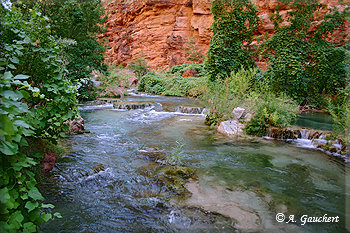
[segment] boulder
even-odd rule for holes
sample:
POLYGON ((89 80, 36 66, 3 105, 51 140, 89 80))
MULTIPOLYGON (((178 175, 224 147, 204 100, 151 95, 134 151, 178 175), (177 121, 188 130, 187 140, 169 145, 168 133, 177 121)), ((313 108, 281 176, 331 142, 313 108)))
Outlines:
POLYGON ((45 156, 43 160, 42 159, 43 171, 42 169, 43 173, 45 173, 51 171, 55 166, 55 153, 52 151, 46 151, 45 154, 45 156))
POLYGON ((237 108, 234 108, 232 112, 233 118, 235 120, 239 120, 242 116, 245 110, 246 109, 239 107, 235 107, 237 108))
POLYGON ((225 121, 221 122, 217 130, 220 133, 228 136, 232 136, 239 135, 243 134, 243 129, 245 126, 245 125, 241 123, 237 120, 227 120, 229 121, 225 121))
POLYGON ((69 126, 70 132, 68 133, 72 134, 76 134, 83 133, 84 131, 84 120, 79 114, 78 118, 72 120, 68 120, 67 123, 69 126))
POLYGON ((245 123, 246 122, 250 122, 253 116, 253 114, 249 113, 247 113, 244 118, 245 123))

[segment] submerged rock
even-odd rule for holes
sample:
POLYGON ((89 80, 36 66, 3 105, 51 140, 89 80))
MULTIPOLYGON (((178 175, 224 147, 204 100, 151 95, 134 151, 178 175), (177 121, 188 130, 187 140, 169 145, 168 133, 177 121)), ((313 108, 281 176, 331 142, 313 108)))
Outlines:
POLYGON ((217 130, 220 133, 225 135, 230 136, 240 135, 244 133, 243 129, 245 126, 245 125, 241 123, 237 120, 227 120, 229 121, 225 121, 221 122, 217 130))
POLYGON ((224 189, 208 187, 203 189, 197 181, 195 182, 191 182, 185 185, 185 186, 190 192, 193 195, 185 201, 185 205, 189 207, 194 207, 202 209, 202 210, 217 213, 230 218, 235 221, 234 227, 245 232, 258 232, 262 229, 261 220, 258 214, 251 208, 247 206, 244 206, 236 201, 230 200, 230 196, 242 195, 238 192, 225 190, 224 189))
POLYGON ((116 109, 132 110, 139 109, 144 109, 153 105, 153 102, 137 101, 139 102, 133 101, 128 101, 126 102, 115 102, 113 103, 113 107, 116 109))
POLYGON ((188 193, 188 192, 184 185, 188 182, 189 179, 197 179, 194 169, 188 168, 189 167, 177 166, 164 166, 166 167, 161 167, 158 171, 158 175, 157 179, 163 183, 171 190, 181 195, 188 193))
POLYGON ((164 160, 166 158, 166 154, 164 152, 160 151, 156 148, 151 148, 147 150, 139 150, 140 153, 145 156, 152 161, 156 162, 164 160))
POLYGON ((99 173, 101 171, 105 171, 105 168, 103 164, 99 163, 95 163, 93 167, 94 174, 95 173, 99 173))

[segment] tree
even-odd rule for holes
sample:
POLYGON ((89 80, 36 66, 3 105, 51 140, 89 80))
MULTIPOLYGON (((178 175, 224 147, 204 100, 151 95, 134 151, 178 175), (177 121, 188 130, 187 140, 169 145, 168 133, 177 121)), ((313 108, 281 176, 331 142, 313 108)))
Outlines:
MULTIPOLYGON (((40 139, 44 138, 54 141, 60 136, 64 136, 63 130, 68 130, 66 121, 75 117, 77 113, 76 88, 67 77, 62 54, 62 45, 56 37, 51 35, 51 31, 48 25, 48 18, 43 16, 39 11, 31 10, 24 15, 14 7, 10 11, 0 5, 0 105, 0 216, 0 232, 37 232, 39 225, 52 218, 52 214, 44 210, 55 206, 41 203, 44 199, 36 186, 37 182, 31 168, 39 163, 42 153, 28 153, 25 149, 29 146, 28 138, 40 139)), ((60 216, 57 212, 54 216, 60 216)))
POLYGON ((247 69, 254 67, 255 63, 251 56, 252 52, 250 44, 252 41, 254 33, 256 32, 259 21, 256 6, 247 0, 236 1, 232 0, 213 0, 211 10, 213 14, 214 20, 213 24, 211 28, 213 35, 210 41, 210 45, 205 63, 205 69, 210 76, 210 80, 223 79, 229 76, 232 71, 236 72, 241 69, 242 66, 247 69))
POLYGON ((283 21, 281 15, 277 12, 272 18, 275 25, 275 34, 265 42, 264 48, 266 57, 269 63, 268 73, 272 89, 276 92, 284 92, 302 104, 312 103, 319 107, 326 105, 324 100, 326 96, 335 96, 345 85, 345 49, 334 44, 326 40, 334 31, 340 29, 345 21, 347 11, 340 12, 335 10, 322 15, 322 20, 316 18, 321 16, 323 11, 327 11, 326 6, 321 4, 316 0, 297 0, 295 1, 287 0, 282 2, 290 5, 291 11, 288 12, 286 21, 282 24, 283 21), (322 22, 317 25, 313 22, 322 22))
POLYGON ((80 99, 88 99, 92 97, 87 90, 92 83, 90 77, 92 70, 97 70, 103 72, 107 71, 107 66, 103 63, 104 59, 103 53, 105 50, 104 44, 98 40, 97 36, 106 30, 103 25, 105 21, 104 12, 100 0, 48 0, 44 1, 38 0, 23 0, 16 3, 25 11, 34 7, 38 7, 43 14, 49 18, 52 34, 56 35, 62 39, 68 39, 74 42, 70 46, 66 46, 63 50, 70 79, 79 86, 80 99))

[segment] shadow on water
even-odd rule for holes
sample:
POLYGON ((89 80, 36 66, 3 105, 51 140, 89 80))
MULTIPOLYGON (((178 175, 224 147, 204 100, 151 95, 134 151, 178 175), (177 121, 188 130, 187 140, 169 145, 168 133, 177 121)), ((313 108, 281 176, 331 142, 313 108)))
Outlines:
MULTIPOLYGON (((62 141, 68 152, 61 158, 56 159, 61 171, 55 170, 42 181, 40 188, 45 195, 47 202, 54 204, 63 217, 44 224, 41 229, 44 232, 235 232, 238 225, 235 220, 216 213, 215 207, 210 206, 210 210, 183 203, 183 199, 175 195, 164 186, 146 174, 145 170, 155 165, 139 151, 146 150, 157 150, 169 155, 180 137, 185 143, 183 161, 185 165, 197 169, 201 191, 208 190, 218 196, 210 198, 215 205, 215 201, 242 206, 258 216, 261 222, 260 232, 346 232, 345 223, 346 214, 345 209, 346 187, 345 176, 349 166, 318 151, 295 147, 285 143, 254 138, 236 140, 222 136, 203 124, 204 115, 179 114, 162 110, 156 111, 152 108, 127 111, 117 111, 113 109, 89 109, 81 111, 90 134, 72 136, 62 141), (339 216, 342 222, 332 224, 322 223, 301 225, 300 221, 291 225, 276 222, 273 217, 280 211, 295 215, 298 219, 305 214, 312 216, 339 216)), ((159 102, 164 105, 177 107, 181 105, 196 106, 196 102, 184 98, 154 97, 146 96, 147 100, 159 102)), ((146 98, 138 96, 128 98, 132 100, 146 98)))

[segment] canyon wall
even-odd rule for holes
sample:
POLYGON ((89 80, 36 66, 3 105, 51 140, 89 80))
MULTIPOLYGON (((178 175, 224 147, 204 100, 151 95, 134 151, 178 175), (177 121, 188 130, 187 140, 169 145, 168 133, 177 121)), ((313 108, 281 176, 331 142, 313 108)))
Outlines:
MULTIPOLYGON (((139 57, 145 57, 152 69, 167 69, 174 65, 186 63, 201 62, 205 54, 209 47, 209 42, 211 37, 211 33, 209 29, 213 21, 210 10, 211 0, 111 0, 104 3, 108 18, 106 22, 107 28, 107 32, 100 36, 107 39, 110 47, 106 52, 106 61, 114 65, 127 64, 139 57)), ((273 0, 253 0, 259 10, 259 16, 262 22, 258 31, 257 36, 266 33, 273 33, 274 26, 269 17, 276 9, 279 1, 273 0)), ((322 3, 332 7, 344 8, 344 5, 340 5, 338 1, 332 0, 321 0, 322 3)), ((288 12, 288 6, 283 6, 281 12, 282 17, 288 12)), ((349 26, 347 23, 346 33, 349 33, 349 26)), ((349 3, 349 0, 343 2, 349 3)))

